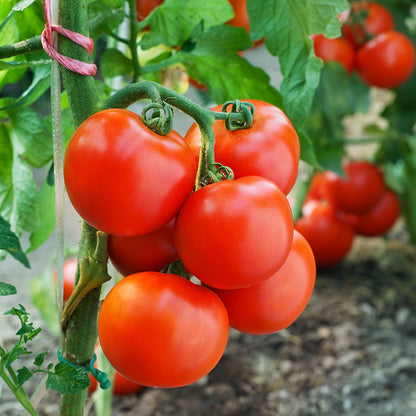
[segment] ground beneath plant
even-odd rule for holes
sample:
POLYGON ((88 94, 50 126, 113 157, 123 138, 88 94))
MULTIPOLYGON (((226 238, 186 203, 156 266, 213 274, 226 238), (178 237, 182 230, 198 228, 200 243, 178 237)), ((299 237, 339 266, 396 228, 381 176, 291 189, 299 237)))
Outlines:
MULTIPOLYGON (((345 261, 333 269, 319 271, 313 296, 301 317, 287 329, 269 336, 251 336, 232 331, 225 354, 217 366, 207 377, 191 386, 177 389, 159 389, 147 388, 134 395, 114 398, 112 416, 119 416, 232 416, 342 416, 410 416, 416 413, 416 248, 408 244, 398 228, 388 239, 356 239, 353 249, 345 261)), ((48 392, 38 405, 40 416, 50 416, 59 414, 59 398, 48 392)), ((4 388, 0 400, 0 415, 5 416, 20 416, 20 409, 4 388)), ((35 348, 53 349, 59 343, 45 331, 35 348)), ((3 342, 12 342, 12 334, 2 318, 1 337, 3 342)), ((95 415, 93 406, 89 402, 88 415, 95 415)), ((29 385, 29 391, 36 388, 38 380, 29 385)), ((34 310, 34 319, 38 319, 34 310)))

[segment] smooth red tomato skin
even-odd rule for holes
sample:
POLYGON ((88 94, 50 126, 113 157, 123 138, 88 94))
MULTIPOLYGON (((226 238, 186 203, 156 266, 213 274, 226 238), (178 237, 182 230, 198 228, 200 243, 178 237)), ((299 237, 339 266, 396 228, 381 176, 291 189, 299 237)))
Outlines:
POLYGON ((125 276, 131 274, 144 271, 160 271, 166 266, 177 259, 178 256, 174 244, 174 219, 162 228, 151 233, 138 236, 130 236, 108 235, 108 252, 109 258, 116 269, 125 276))
MULTIPOLYGON (((63 271, 63 302, 66 302, 72 294, 74 288, 77 266, 77 260, 78 259, 74 258, 64 260, 63 271)), ((57 281, 57 272, 55 271, 53 275, 55 282, 57 281)))
POLYGON ((347 39, 340 37, 331 39, 327 38, 321 34, 311 36, 314 41, 314 48, 316 56, 320 58, 325 62, 329 62, 333 61, 338 63, 343 66, 347 73, 351 73, 355 66, 355 58, 356 54, 354 46, 347 39))
POLYGON ((356 233, 365 236, 370 237, 383 235, 394 225, 400 214, 400 203, 398 198, 392 191, 388 190, 385 193, 375 206, 369 211, 360 215, 351 215, 347 217, 348 222, 350 222, 356 233))
POLYGON ((332 171, 326 172, 326 197, 335 208, 346 213, 360 214, 365 212, 372 208, 380 199, 386 190, 384 179, 382 174, 376 166, 366 161, 351 161, 344 164, 345 178, 332 171))
POLYGON ((192 151, 180 135, 173 131, 166 136, 160 136, 146 127, 139 116, 132 112, 124 109, 111 109, 98 112, 90 117, 79 126, 70 140, 65 154, 64 173, 66 188, 70 199, 75 209, 84 220, 92 226, 109 234, 132 235, 146 234, 162 227, 175 217, 180 208, 193 189, 196 172, 196 165, 192 151))
POLYGON ((176 249, 186 268, 200 280, 208 286, 224 289, 231 289, 247 287, 267 279, 283 264, 289 252, 293 237, 293 223, 290 205, 286 197, 274 183, 264 178, 253 176, 249 176, 234 180, 229 180, 211 184, 194 192, 184 205, 176 220, 174 233, 176 249))
POLYGON ((295 222, 295 229, 305 237, 309 244, 314 254, 317 267, 328 267, 333 266, 340 262, 348 253, 352 245, 354 237, 354 232, 352 227, 347 223, 338 217, 335 210, 331 205, 324 201, 311 200, 304 205, 303 210, 303 216, 295 222))
MULTIPOLYGON (((142 385, 135 383, 126 378, 119 373, 115 371, 113 382, 113 393, 116 395, 128 395, 136 393, 144 388, 142 385)), ((91 395, 97 388, 98 383, 96 379, 90 374, 90 385, 88 391, 91 395)))
POLYGON ((117 283, 105 298, 100 311, 98 327, 100 343, 105 355, 114 368, 125 377, 142 385, 167 388, 184 386, 193 383, 210 372, 221 358, 227 343, 229 330, 229 320, 225 307, 217 295, 208 288, 197 285, 177 275, 154 272, 144 272, 127 276, 117 283))
MULTIPOLYGON (((300 153, 300 146, 298 136, 291 122, 281 110, 273 105, 259 100, 242 100, 251 103, 255 106, 253 123, 250 128, 231 131, 227 129, 223 120, 217 120, 214 124, 215 145, 214 150, 217 161, 233 169, 235 179, 245 176, 261 176, 271 180, 279 186, 283 193, 287 194, 293 186, 297 178, 300 153)), ((195 123, 185 135, 185 139, 193 150, 198 161, 200 149, 200 133, 198 127, 195 123)), ((220 112, 223 106, 215 106, 211 111, 220 112)))
POLYGON ((139 22, 143 20, 148 17, 149 14, 157 7, 163 3, 163 0, 136 0, 137 18, 139 22))
POLYGON ((306 239, 295 230, 291 250, 285 262, 273 276, 261 283, 247 288, 231 290, 214 289, 223 302, 228 312, 231 326, 242 332, 255 335, 262 335, 277 332, 287 327, 297 319, 305 308, 311 296, 315 282, 316 274, 316 267, 313 253, 306 239))
POLYGON ((357 68, 361 77, 368 85, 383 88, 395 88, 407 81, 414 71, 416 56, 414 47, 408 36, 396 31, 390 31, 381 33, 365 44, 358 50, 357 57, 357 68))
POLYGON ((342 14, 342 20, 343 24, 342 29, 343 36, 344 36, 357 46, 364 44, 367 40, 367 36, 374 36, 384 32, 389 31, 394 29, 394 20, 393 16, 387 8, 376 2, 372 1, 362 1, 358 2, 354 2, 352 7, 353 13, 367 12, 367 16, 364 21, 364 32, 358 23, 350 23, 349 17, 351 20, 350 13, 342 14))

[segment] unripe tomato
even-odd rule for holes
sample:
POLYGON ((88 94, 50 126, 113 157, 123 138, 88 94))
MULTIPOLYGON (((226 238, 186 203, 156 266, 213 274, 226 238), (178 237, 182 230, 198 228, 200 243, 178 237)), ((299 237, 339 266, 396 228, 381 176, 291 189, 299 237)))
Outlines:
MULTIPOLYGON (((297 133, 289 119, 280 109, 273 105, 259 100, 244 100, 244 102, 252 103, 255 107, 253 123, 249 129, 227 130, 224 120, 216 120, 213 127, 215 138, 215 144, 214 149, 216 161, 233 169, 235 179, 247 176, 261 176, 270 180, 277 184, 286 195, 293 186, 297 178, 300 153, 300 147, 297 133)), ((201 144, 200 132, 197 124, 193 124, 185 136, 185 140, 189 143, 198 161, 201 144)), ((212 111, 221 112, 222 106, 212 107, 212 111)))
POLYGON ((66 188, 70 199, 78 214, 90 225, 106 233, 131 236, 149 233, 162 227, 175 217, 180 208, 193 189, 196 172, 196 163, 191 149, 179 134, 174 131, 165 136, 161 136, 146 127, 138 115, 130 111, 122 109, 112 109, 101 111, 91 116, 80 125, 72 136, 65 153, 64 172, 66 188))
POLYGON ((394 29, 394 19, 389 10, 380 4, 374 1, 356 1, 352 3, 352 10, 349 12, 341 14, 342 30, 343 36, 344 36, 357 46, 363 45, 368 39, 368 38, 394 29), (362 25, 352 20, 360 13, 367 13, 362 25))
POLYGON ((109 258, 116 269, 125 276, 131 274, 144 271, 160 271, 166 266, 178 258, 174 243, 174 235, 173 233, 174 219, 162 228, 151 233, 138 236, 130 236, 108 235, 108 252, 109 258))
POLYGON ((351 215, 347 216, 347 220, 358 234, 369 237, 383 235, 393 226, 400 214, 400 203, 398 198, 392 191, 387 190, 375 206, 372 207, 369 211, 359 215, 351 215))
POLYGON ((267 280, 259 284, 247 288, 230 290, 214 289, 223 302, 228 312, 231 326, 239 331, 251 334, 260 335, 273 333, 285 328, 294 322, 300 315, 306 306, 311 296, 315 282, 316 270, 314 255, 307 241, 299 232, 295 231, 294 234, 292 247, 286 260, 280 268, 267 280))
POLYGON ((99 315, 98 328, 100 343, 105 355, 116 371, 133 381, 146 386, 161 387, 179 387, 193 383, 210 372, 222 357, 228 340, 229 322, 227 311, 218 296, 208 288, 195 284, 177 275, 154 272, 144 272, 127 276, 117 283, 104 299, 99 315))
POLYGON ((317 267, 327 267, 335 265, 341 261, 348 253, 352 245, 354 237, 354 232, 352 227, 347 223, 337 216, 335 209, 325 201, 311 200, 304 205, 303 210, 303 216, 295 222, 295 229, 301 233, 307 240, 312 250, 315 257, 317 267))
POLYGON ((379 169, 374 165, 366 161, 350 161, 344 164, 345 178, 332 171, 326 172, 326 196, 336 209, 344 212, 358 214, 363 213, 371 209, 380 200, 386 189, 383 176, 379 169))
MULTIPOLYGON (((74 287, 77 268, 77 258, 71 258, 64 261, 63 270, 63 302, 66 302, 72 294, 74 287)), ((54 281, 57 282, 57 272, 55 271, 53 274, 54 281)))
POLYGON ((341 37, 330 39, 321 34, 317 35, 312 35, 311 37, 314 41, 314 49, 316 56, 320 58, 325 62, 329 62, 333 61, 338 63, 343 66, 347 73, 351 73, 355 66, 355 56, 356 54, 354 46, 346 39, 341 37))
POLYGON ((357 57, 357 68, 361 77, 368 85, 383 88, 394 88, 407 81, 414 71, 416 58, 413 44, 407 36, 397 31, 390 31, 381 33, 365 44, 358 50, 357 57))
POLYGON ((211 184, 199 189, 190 196, 182 208, 176 220, 174 233, 176 249, 180 258, 188 270, 206 285, 217 288, 228 289, 247 287, 268 279, 283 263, 288 255, 293 240, 293 223, 291 209, 286 197, 274 183, 264 178, 253 176, 248 176, 235 180, 228 180, 211 184))

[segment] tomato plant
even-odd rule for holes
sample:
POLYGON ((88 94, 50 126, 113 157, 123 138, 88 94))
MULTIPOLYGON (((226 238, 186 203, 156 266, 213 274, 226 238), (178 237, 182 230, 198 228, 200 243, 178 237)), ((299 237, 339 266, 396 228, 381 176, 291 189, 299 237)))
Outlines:
POLYGON ((159 271, 178 258, 174 244, 174 238, 173 231, 174 219, 161 228, 151 233, 137 236, 108 235, 108 250, 109 258, 116 269, 125 276, 131 274, 144 271, 159 271))
POLYGON ((362 45, 372 37, 387 31, 393 30, 395 25, 393 16, 389 10, 378 2, 372 1, 353 1, 351 10, 349 10, 341 15, 342 27, 342 34, 346 37, 354 44, 358 46, 362 45))
POLYGON ((152 131, 144 125, 140 117, 134 113, 123 109, 112 109, 99 112, 90 117, 76 130, 69 143, 65 155, 64 177, 68 195, 75 209, 86 222, 100 230, 108 233, 133 236, 147 233, 157 230, 173 219, 192 190, 194 185, 196 166, 192 151, 180 135, 174 131, 163 137, 152 131), (96 137, 100 138, 98 147, 96 137))
POLYGON ((157 7, 164 2, 162 1, 164 0, 136 0, 137 20, 141 21, 148 17, 149 14, 157 7))
POLYGON ((299 232, 295 231, 292 245, 288 257, 280 268, 269 278, 263 282, 246 288, 227 290, 214 289, 223 302, 227 310, 232 327, 242 332, 259 335, 273 333, 285 328, 294 322, 300 315, 308 303, 314 287, 316 271, 314 255, 307 241, 299 232))
POLYGON ((321 34, 311 36, 314 42, 314 49, 316 56, 320 58, 325 62, 329 62, 334 61, 343 66, 347 73, 351 73, 355 67, 355 62, 356 54, 354 46, 348 39, 341 37, 331 39, 327 38, 321 34))
MULTIPOLYGON (((243 100, 247 102, 253 104, 255 108, 253 122, 250 128, 245 129, 229 130, 222 120, 217 120, 213 126, 215 138, 215 155, 218 162, 230 167, 233 171, 235 179, 245 176, 261 176, 271 180, 279 186, 283 193, 287 194, 292 188, 297 178, 300 153, 300 147, 297 133, 287 116, 277 107, 268 103, 257 100, 243 100)), ((201 145, 201 135, 197 124, 193 124, 184 137, 189 144, 198 159, 201 145)), ((221 112, 222 106, 215 106, 212 111, 221 112)))
POLYGON ((129 379, 146 386, 169 387, 178 387, 192 383, 209 373, 221 358, 228 340, 229 320, 225 307, 218 297, 209 289, 195 284, 179 276, 154 272, 144 272, 127 276, 115 285, 104 300, 100 311, 98 326, 100 343, 105 355, 116 370, 129 379))
POLYGON ((293 236, 293 224, 290 206, 285 196, 274 183, 264 178, 253 176, 247 176, 239 179, 213 183, 194 192, 184 204, 175 222, 175 245, 179 256, 187 269, 205 284, 216 288, 229 289, 246 287, 267 279, 282 265, 289 252, 293 236))
POLYGON ((349 161, 344 164, 345 178, 334 172, 328 172, 326 176, 325 186, 327 199, 333 204, 336 209, 348 213, 354 213, 359 214, 370 210, 380 199, 385 191, 385 184, 383 176, 378 167, 371 163, 366 161, 349 161))
POLYGON ((317 267, 328 267, 333 266, 340 262, 348 253, 352 245, 354 238, 354 233, 353 229, 348 223, 338 216, 334 207, 325 201, 312 200, 307 202, 303 208, 303 216, 295 222, 295 229, 305 237, 309 244, 314 254, 317 267))
POLYGON ((415 66, 415 49, 409 38, 405 35, 396 31, 390 31, 381 33, 365 44, 357 51, 357 69, 365 82, 372 86, 384 88, 394 88, 405 82, 410 77, 414 70, 415 66))

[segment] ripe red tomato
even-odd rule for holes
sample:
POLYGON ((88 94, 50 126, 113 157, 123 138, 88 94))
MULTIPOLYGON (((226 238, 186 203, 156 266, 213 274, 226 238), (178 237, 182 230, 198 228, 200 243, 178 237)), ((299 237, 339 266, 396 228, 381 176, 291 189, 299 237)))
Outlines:
POLYGON ((114 266, 119 272, 125 276, 131 274, 144 271, 160 271, 166 266, 178 258, 174 243, 173 229, 174 223, 174 219, 162 228, 151 233, 138 236, 130 236, 108 235, 108 254, 111 261, 114 266))
POLYGON ((319 200, 321 199, 325 199, 326 187, 326 181, 327 171, 317 171, 313 176, 312 180, 309 187, 305 200, 306 201, 313 199, 319 200))
POLYGON ((326 197, 334 206, 337 210, 349 213, 360 214, 369 210, 380 200, 386 189, 382 173, 376 166, 366 161, 350 161, 344 164, 345 178, 329 170, 326 174, 326 197))
POLYGON ((392 191, 387 190, 377 204, 364 214, 347 216, 347 220, 358 234, 369 237, 374 236, 379 236, 384 234, 393 226, 400 214, 400 203, 398 198, 392 191))
POLYGON ((311 296, 315 282, 316 270, 314 255, 307 241, 299 232, 295 231, 292 246, 286 261, 270 278, 259 284, 247 288, 230 290, 214 289, 223 302, 228 312, 231 326, 239 331, 251 334, 260 335, 273 333, 285 328, 294 322, 300 315, 306 306, 311 296))
POLYGON ((282 265, 288 255, 293 240, 293 223, 290 205, 286 197, 274 183, 264 178, 253 176, 249 176, 234 180, 228 180, 211 184, 199 189, 190 196, 181 210, 176 220, 174 234, 177 251, 186 268, 206 285, 223 289, 231 289, 247 287, 267 279, 282 265))
POLYGON ((415 51, 412 41, 405 35, 396 31, 390 31, 381 33, 365 44, 358 50, 357 57, 357 68, 361 77, 368 85, 383 88, 394 88, 405 82, 413 73, 415 66, 415 51))
POLYGON ((329 62, 334 61, 343 66, 347 73, 351 73, 355 66, 355 55, 356 55, 354 46, 346 39, 341 37, 331 39, 327 38, 321 34, 317 35, 312 35, 311 37, 314 41, 314 48, 316 56, 320 58, 325 62, 329 62))
POLYGON ((209 373, 221 358, 227 344, 229 329, 229 320, 225 307, 217 295, 208 288, 197 285, 177 275, 154 272, 142 272, 125 277, 115 285, 104 299, 99 316, 98 328, 100 344, 106 357, 115 369, 124 376, 142 385, 158 387, 177 387, 191 384, 209 373))
POLYGON ((70 140, 65 154, 64 173, 66 188, 72 204, 81 217, 92 226, 107 233, 132 236, 152 232, 162 227, 175 217, 180 208, 193 189, 196 172, 195 159, 191 149, 179 134, 173 131, 165 136, 160 136, 145 126, 140 117, 131 111, 120 109, 111 109, 98 112, 90 117, 79 126, 70 140))
POLYGON ((143 20, 157 7, 163 3, 163 0, 136 0, 137 18, 139 22, 143 20))
MULTIPOLYGON (((227 129, 224 120, 216 120, 214 124, 215 145, 214 149, 216 161, 233 169, 235 179, 247 176, 262 176, 276 183, 285 195, 291 190, 297 178, 300 153, 300 147, 297 133, 287 116, 278 108, 268 103, 257 100, 243 100, 253 104, 255 108, 253 123, 250 128, 231 131, 227 129)), ((200 149, 200 132, 197 125, 193 124, 185 136, 185 139, 193 150, 198 161, 200 149)), ((221 111, 222 106, 217 106, 211 109, 217 112, 221 111)))
POLYGON ((312 250, 315 257, 317 267, 329 267, 334 265, 341 261, 348 253, 352 245, 354 237, 354 231, 350 225, 338 217, 334 208, 325 201, 311 200, 304 205, 303 210, 303 216, 295 222, 295 229, 301 233, 307 240, 312 250))
POLYGON ((357 46, 363 45, 368 39, 368 37, 374 36, 384 32, 389 31, 394 29, 394 20, 393 16, 387 8, 374 1, 356 1, 352 3, 352 8, 349 12, 341 14, 342 30, 343 35, 351 42, 357 46), (367 13, 362 25, 354 21, 358 16, 358 14, 362 14, 367 13))
MULTIPOLYGON (((72 294, 74 288, 77 266, 77 258, 71 258, 64 261, 63 270, 63 302, 66 302, 72 294)), ((55 282, 57 282, 57 272, 55 271, 53 275, 55 282)))
MULTIPOLYGON (((115 370, 112 386, 114 395, 128 395, 136 393, 144 388, 143 386, 134 382, 133 382, 126 378, 116 371, 115 370)), ((97 388, 98 383, 96 379, 90 374, 90 385, 88 391, 91 395, 97 388)))

